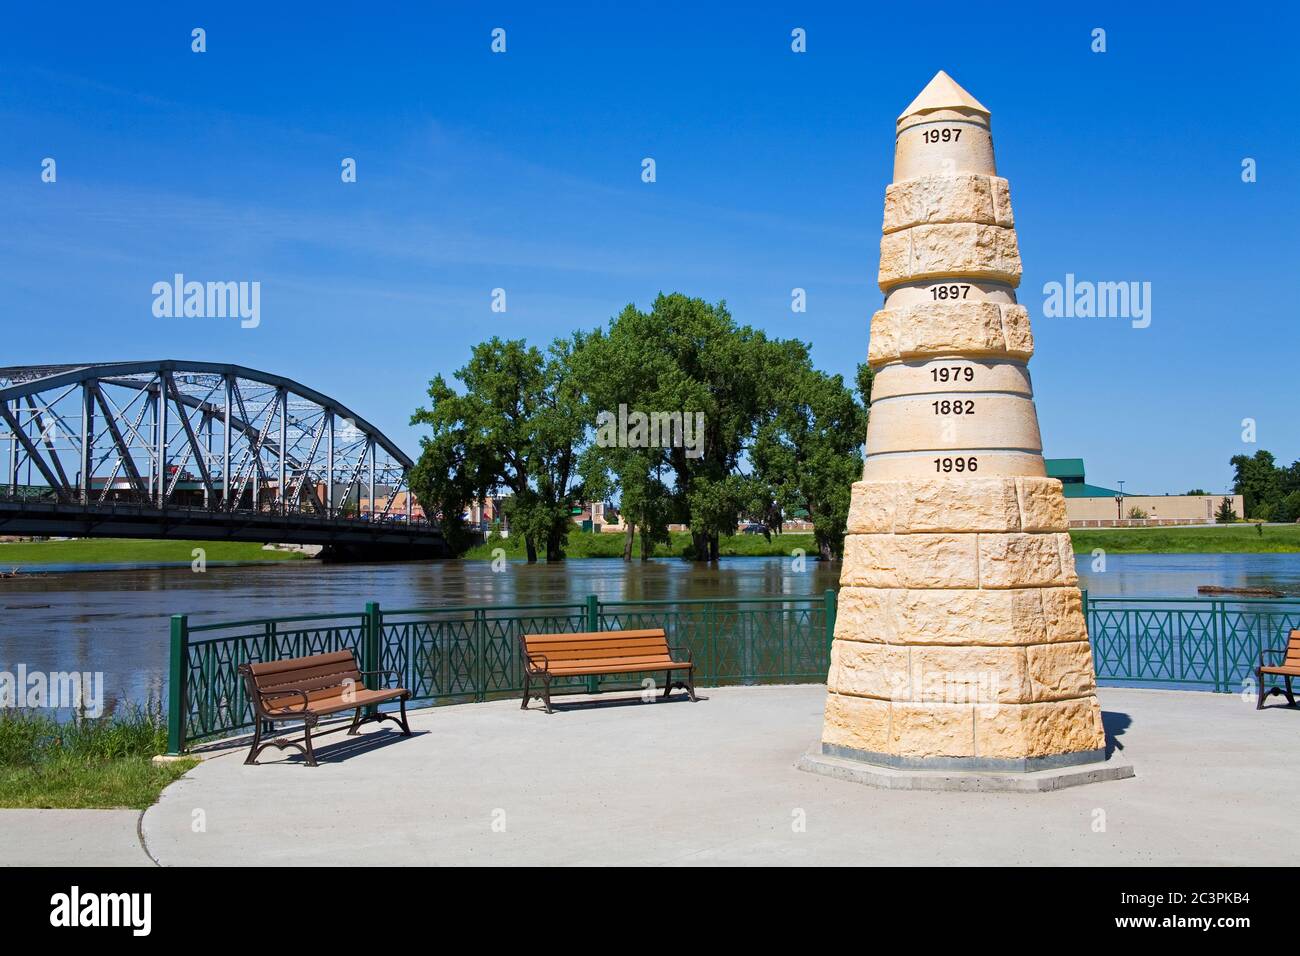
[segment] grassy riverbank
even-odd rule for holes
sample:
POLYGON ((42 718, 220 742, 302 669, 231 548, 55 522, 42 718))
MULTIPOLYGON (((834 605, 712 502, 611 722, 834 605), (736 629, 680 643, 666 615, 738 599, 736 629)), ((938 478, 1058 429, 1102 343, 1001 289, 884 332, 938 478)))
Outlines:
POLYGON ((1172 527, 1076 530, 1070 533, 1075 554, 1085 554, 1099 548, 1111 553, 1300 553, 1300 525, 1257 526, 1244 524, 1235 524, 1210 527, 1172 527))
MULTIPOLYGON (((176 540, 80 539, 64 541, 0 543, 0 571, 19 565, 64 564, 190 564, 194 548, 204 548, 207 562, 249 562, 302 560, 302 553, 262 549, 257 543, 176 540)), ((1211 527, 1180 527, 1077 530, 1070 532, 1075 553, 1086 554, 1099 547, 1111 553, 1300 553, 1300 525, 1264 526, 1261 533, 1254 525, 1236 524, 1211 527)), ((798 548, 813 557, 817 553, 811 532, 774 536, 770 542, 761 535, 735 535, 720 539, 721 556, 766 556, 789 557, 798 548)), ((623 535, 575 532, 570 535, 566 552, 569 558, 622 558, 623 535)), ((463 556, 468 559, 491 560, 493 549, 504 548, 508 560, 525 557, 523 539, 514 535, 474 547, 463 556)), ((684 557, 690 553, 691 539, 687 532, 672 533, 670 544, 655 546, 653 557, 684 557)), ((633 557, 640 557, 640 536, 634 542, 633 557)))
POLYGON ((40 713, 0 710, 0 807, 74 809, 134 808, 143 809, 155 803, 162 789, 198 763, 192 759, 154 766, 150 758, 166 751, 166 726, 160 714, 137 711, 111 718, 70 720, 62 723, 40 713))
POLYGON ((192 563, 194 549, 203 548, 207 562, 244 562, 302 560, 302 553, 263 549, 261 544, 248 542, 95 538, 51 541, 0 543, 0 571, 21 565, 66 564, 145 564, 192 563))
MULTIPOLYGON (((1210 527, 1173 527, 1079 530, 1070 532, 1075 554, 1088 554, 1098 547, 1112 553, 1300 553, 1300 525, 1264 526, 1261 533, 1254 525, 1240 524, 1210 527)), ((722 556, 790 556, 795 549, 801 549, 811 557, 816 555, 812 533, 774 536, 770 543, 762 535, 739 535, 722 538, 719 551, 722 556)), ((623 551, 623 536, 618 534, 598 534, 577 532, 570 535, 566 552, 568 558, 621 558, 623 551)), ((463 556, 468 559, 491 560, 493 549, 504 548, 507 559, 519 559, 525 556, 523 541, 517 536, 476 546, 463 556)), ((682 557, 689 553, 691 542, 688 533, 673 533, 671 544, 656 546, 653 557, 682 557)), ((640 555, 639 536, 633 547, 634 559, 640 555)))
MULTIPOLYGON (((720 538, 720 556, 790 556, 795 549, 801 549, 807 554, 815 557, 816 550, 812 533, 774 535, 770 542, 761 535, 737 535, 720 538)), ((565 555, 570 558, 622 558, 625 537, 621 534, 593 533, 574 532, 569 537, 565 555)), ((508 559, 525 558, 524 544, 521 537, 513 536, 507 539, 496 539, 472 549, 463 556, 468 559, 491 559, 493 550, 503 548, 508 559)), ((671 533, 671 542, 667 545, 657 545, 653 552, 653 557, 680 557, 689 553, 691 538, 687 532, 671 533)), ((634 559, 640 556, 640 535, 634 539, 633 552, 634 559)))

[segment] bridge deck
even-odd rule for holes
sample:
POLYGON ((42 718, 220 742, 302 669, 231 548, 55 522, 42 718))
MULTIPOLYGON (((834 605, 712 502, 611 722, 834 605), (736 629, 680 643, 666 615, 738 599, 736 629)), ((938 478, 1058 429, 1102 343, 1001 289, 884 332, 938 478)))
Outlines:
POLYGON ((304 514, 283 515, 266 512, 225 512, 196 508, 169 507, 160 509, 145 505, 125 504, 89 505, 70 503, 0 501, 0 534, 48 536, 218 540, 329 545, 378 545, 427 549, 440 554, 446 551, 441 532, 431 524, 394 521, 372 522, 351 518, 318 518, 304 514))

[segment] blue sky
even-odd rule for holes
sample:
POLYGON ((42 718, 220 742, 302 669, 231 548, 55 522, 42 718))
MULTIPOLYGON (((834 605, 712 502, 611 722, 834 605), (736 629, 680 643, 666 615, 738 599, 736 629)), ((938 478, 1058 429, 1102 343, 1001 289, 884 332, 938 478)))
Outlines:
POLYGON ((882 303, 875 277, 884 186, 891 179, 894 118, 940 67, 991 108, 1000 173, 1010 179, 1025 272, 1019 295, 1034 317, 1038 349, 1032 365, 1047 456, 1084 456, 1091 482, 1142 492, 1222 491, 1230 481, 1229 457, 1267 447, 1286 463, 1300 456, 1298 124, 1293 44, 1300 18, 1284 6, 1135 8, 1133 4, 744 4, 566 5, 563 13, 526 4, 319 5, 283 11, 266 4, 143 4, 8 8, 0 32, 0 276, 5 311, 2 364, 168 357, 237 362, 293 377, 350 405, 415 453, 418 433, 406 424, 431 375, 460 367, 472 344, 494 334, 544 343, 575 328, 600 326, 629 301, 645 306, 661 289, 726 300, 739 321, 811 343, 818 366, 848 375, 865 355, 868 317, 882 303), (150 286, 179 272, 198 280, 260 280, 262 324, 242 330, 236 320, 154 318, 150 286), (1070 274, 1086 280, 1152 282, 1152 326, 1135 330, 1126 319, 1043 318, 1043 284, 1070 274), (357 159, 358 183, 340 182, 341 158, 357 159), (791 288, 807 289, 808 312, 790 312, 791 288), (190 52, 191 28, 207 29, 207 53, 190 52), (792 28, 807 30, 808 53, 790 52, 792 28), (1241 442, 1241 420, 1257 420, 1258 445, 1241 442), (57 159, 57 183, 40 182, 42 158, 57 159), (1090 52, 1092 28, 1107 30, 1107 53, 1090 52), (494 27, 508 31, 505 55, 489 51, 494 27), (1257 160, 1258 182, 1241 182, 1242 158, 1257 160), (508 312, 490 311, 494 287, 507 289, 508 312), (657 183, 640 181, 642 158, 656 159, 657 183))

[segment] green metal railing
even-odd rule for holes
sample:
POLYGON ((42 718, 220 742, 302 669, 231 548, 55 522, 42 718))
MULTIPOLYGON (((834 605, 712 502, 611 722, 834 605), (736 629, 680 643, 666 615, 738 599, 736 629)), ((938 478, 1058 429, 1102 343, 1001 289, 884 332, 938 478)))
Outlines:
MULTIPOLYGON (((605 602, 592 595, 580 602, 387 610, 372 601, 360 612, 191 625, 186 615, 172 617, 169 681, 169 751, 177 753, 190 743, 252 727, 252 713, 237 672, 238 664, 347 649, 355 652, 364 670, 390 669, 418 702, 461 703, 518 695, 523 687, 518 644, 521 634, 663 627, 673 645, 690 648, 700 685, 820 682, 826 678, 836 613, 835 591, 818 596, 605 602)), ((1084 607, 1098 681, 1103 684, 1236 691, 1248 685, 1262 649, 1285 646, 1289 630, 1300 627, 1300 599, 1232 600, 1091 597, 1084 591, 1084 607)), ((630 679, 591 677, 552 683, 557 693, 641 686, 638 675, 630 679)))
MULTIPOLYGON (((237 671, 239 664, 348 649, 356 654, 363 670, 391 670, 397 675, 389 680, 412 691, 412 700, 445 703, 481 701, 520 694, 523 685, 518 643, 523 634, 663 627, 671 644, 691 650, 698 685, 815 682, 825 680, 836 611, 836 592, 827 590, 823 595, 659 601, 601 601, 593 594, 581 602, 387 610, 371 601, 363 612, 195 624, 185 614, 172 617, 169 677, 169 752, 180 753, 187 744, 252 727, 253 715, 237 671)), ((640 686, 639 674, 628 677, 590 677, 552 682, 553 694, 640 686)))
POLYGON ((1228 692, 1251 688, 1261 649, 1286 647, 1289 631, 1300 627, 1300 599, 1199 599, 1091 597, 1084 591, 1087 624, 1098 681, 1103 684, 1200 689, 1228 692))

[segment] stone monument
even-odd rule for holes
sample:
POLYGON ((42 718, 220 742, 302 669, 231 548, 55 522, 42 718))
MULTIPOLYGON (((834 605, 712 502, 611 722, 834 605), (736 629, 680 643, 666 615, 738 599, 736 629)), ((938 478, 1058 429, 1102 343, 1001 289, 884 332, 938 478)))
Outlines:
POLYGON ((1047 478, 1028 367, 1034 349, 1028 311, 1016 301, 1021 265, 1007 181, 996 174, 989 110, 941 71, 898 118, 893 182, 886 191, 879 275, 885 305, 871 319, 868 358, 875 376, 863 477, 852 489, 822 739, 800 762, 800 768, 887 786, 974 789, 1046 789, 1131 774, 1131 768, 1105 762, 1105 738, 1060 481, 1047 478))

